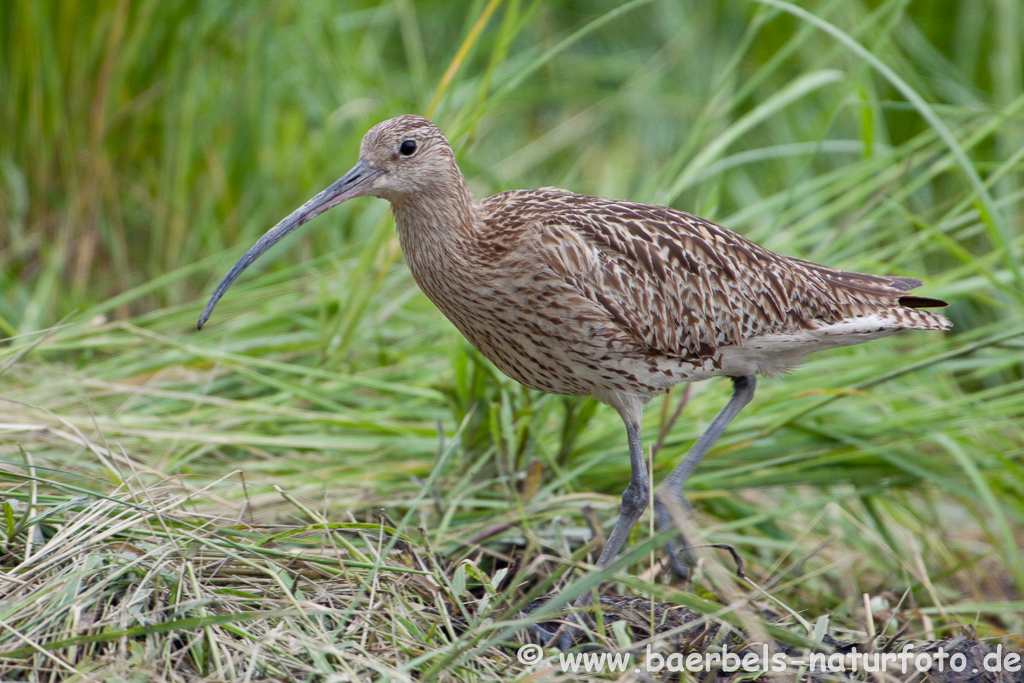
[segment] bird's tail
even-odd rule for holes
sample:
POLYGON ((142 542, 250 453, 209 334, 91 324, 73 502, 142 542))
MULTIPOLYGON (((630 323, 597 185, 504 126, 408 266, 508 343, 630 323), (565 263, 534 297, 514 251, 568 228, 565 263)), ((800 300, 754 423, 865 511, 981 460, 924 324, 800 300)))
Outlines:
MULTIPOLYGON (((919 297, 900 297, 900 307, 892 310, 891 315, 901 322, 900 326, 907 329, 936 330, 946 330, 952 328, 952 323, 949 319, 942 315, 903 304, 903 298, 915 299, 919 297)), ((939 301, 935 299, 923 299, 930 302, 939 301)), ((927 306, 938 306, 931 303, 927 306)), ((937 305, 947 305, 943 302, 937 305)))
POLYGON ((903 293, 923 285, 922 281, 916 278, 900 276, 882 276, 838 270, 803 261, 803 265, 819 273, 835 288, 847 292, 861 309, 853 317, 879 315, 893 325, 889 329, 947 330, 952 327, 951 321, 943 315, 920 309, 945 307, 949 304, 944 300, 903 293), (870 313, 861 308, 867 303, 870 313))
MULTIPOLYGON (((899 308, 895 310, 895 314, 907 321, 905 327, 911 329, 936 330, 946 330, 952 327, 951 321, 943 315, 919 309, 947 307, 949 303, 940 299, 911 295, 898 295, 896 302, 899 308)), ((879 280, 888 280, 891 287, 900 291, 907 291, 920 286, 924 283, 916 278, 894 276, 887 277, 875 276, 870 276, 879 280)))

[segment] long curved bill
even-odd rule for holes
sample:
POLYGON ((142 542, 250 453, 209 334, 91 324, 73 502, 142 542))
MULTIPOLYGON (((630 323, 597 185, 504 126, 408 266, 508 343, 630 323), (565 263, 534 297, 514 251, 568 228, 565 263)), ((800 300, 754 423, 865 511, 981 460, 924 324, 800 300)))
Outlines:
POLYGON ((239 260, 219 284, 206 306, 198 322, 198 329, 202 329, 212 313, 216 305, 233 282, 257 259, 285 236, 318 215, 352 198, 368 194, 375 178, 384 172, 372 166, 364 160, 360 160, 349 172, 326 189, 318 194, 276 225, 260 238, 239 260))

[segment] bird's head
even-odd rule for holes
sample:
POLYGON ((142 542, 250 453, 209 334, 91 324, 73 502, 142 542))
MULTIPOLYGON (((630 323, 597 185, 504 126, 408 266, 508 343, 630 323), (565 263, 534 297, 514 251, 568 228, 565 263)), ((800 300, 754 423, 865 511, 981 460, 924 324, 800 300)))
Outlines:
POLYGON ((350 171, 277 224, 256 242, 239 260, 221 282, 211 297, 198 322, 200 330, 224 293, 249 265, 285 236, 318 215, 352 198, 370 195, 400 203, 415 196, 427 200, 451 183, 461 184, 461 176, 448 141, 437 127, 426 118, 406 114, 380 123, 367 132, 361 143, 359 161, 350 171))
POLYGON ((445 185, 458 181, 459 172, 450 144, 438 128, 429 120, 419 116, 407 115, 385 121, 375 126, 366 133, 360 147, 360 165, 365 164, 369 172, 374 174, 371 188, 364 193, 398 202, 413 197, 421 198, 435 193, 445 185))

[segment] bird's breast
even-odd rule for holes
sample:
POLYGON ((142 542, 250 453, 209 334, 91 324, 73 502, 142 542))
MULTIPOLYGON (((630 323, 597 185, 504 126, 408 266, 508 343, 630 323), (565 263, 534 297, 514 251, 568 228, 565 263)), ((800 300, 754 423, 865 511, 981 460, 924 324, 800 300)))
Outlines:
POLYGON ((508 263, 486 258, 474 260, 471 248, 455 253, 436 248, 406 251, 406 260, 419 287, 474 347, 509 377, 529 387, 557 394, 606 396, 621 392, 650 397, 687 378, 693 368, 689 364, 652 357, 600 307, 539 261, 510 268, 508 263))

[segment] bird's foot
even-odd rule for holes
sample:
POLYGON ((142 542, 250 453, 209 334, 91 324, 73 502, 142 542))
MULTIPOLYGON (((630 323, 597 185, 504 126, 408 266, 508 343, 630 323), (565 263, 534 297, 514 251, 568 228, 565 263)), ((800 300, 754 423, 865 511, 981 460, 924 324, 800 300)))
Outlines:
MULTIPOLYGON (((693 546, 686 545, 684 538, 680 537, 683 542, 682 551, 677 550, 674 541, 668 541, 665 546, 665 550, 668 556, 671 567, 679 578, 685 581, 692 579, 693 569, 696 565, 696 559, 692 551, 693 546)), ((718 549, 727 551, 735 564, 735 572, 738 579, 746 579, 744 561, 733 545, 721 543, 712 543, 699 546, 718 549)))
POLYGON ((582 631, 578 626, 566 624, 570 620, 575 621, 571 616, 562 623, 548 622, 534 624, 529 627, 529 631, 540 643, 545 648, 556 648, 562 652, 567 652, 575 643, 575 634, 582 631), (548 627, 555 627, 550 631, 548 627))
POLYGON ((677 549, 677 544, 676 540, 670 540, 666 542, 664 548, 669 560, 669 563, 677 577, 687 582, 691 577, 693 568, 696 564, 696 558, 692 552, 691 547, 686 541, 684 537, 680 534, 678 539, 681 543, 681 550, 677 549))
MULTIPOLYGON (((586 631, 584 623, 577 614, 569 614, 559 616, 545 615, 544 620, 530 625, 527 630, 532 637, 531 640, 541 645, 545 648, 556 648, 563 652, 567 651, 584 638, 586 631)), ((550 596, 532 603, 521 616, 527 616, 532 615, 541 610, 550 599, 550 596)))
MULTIPOLYGON (((662 497, 664 489, 659 489, 655 506, 659 530, 664 530, 673 525, 677 526, 677 534, 665 543, 664 548, 674 573, 681 579, 686 581, 692 578, 693 570, 696 565, 696 557, 692 551, 695 546, 691 546, 682 532, 680 524, 676 524, 670 512, 670 505, 679 505, 675 514, 692 515, 693 508, 680 490, 672 488, 667 501, 662 497)), ((739 578, 745 578, 743 561, 734 547, 728 544, 703 544, 698 547, 710 547, 728 551, 736 565, 736 573, 739 578)))

